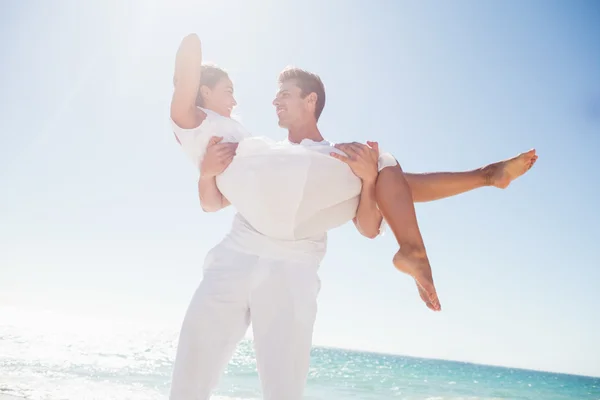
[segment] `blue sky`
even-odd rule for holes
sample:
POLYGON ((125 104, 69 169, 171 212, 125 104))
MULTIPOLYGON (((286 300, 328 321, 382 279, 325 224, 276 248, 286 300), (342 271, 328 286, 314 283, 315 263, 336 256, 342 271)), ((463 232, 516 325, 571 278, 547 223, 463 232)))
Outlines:
POLYGON ((234 210, 204 215, 197 202, 196 172, 173 139, 168 119, 175 51, 183 35, 196 31, 203 41, 205 58, 228 69, 236 85, 239 118, 255 134, 284 138, 271 105, 278 71, 290 63, 320 73, 329 95, 320 127, 330 141, 375 140, 399 159, 405 170, 416 172, 470 169, 535 147, 541 157, 532 171, 505 191, 487 188, 451 199, 417 206, 419 221, 427 245, 444 311, 434 315, 420 302, 413 283, 390 266, 396 243, 391 234, 373 241, 362 238, 350 224, 331 233, 329 252, 320 270, 323 284, 314 341, 319 344, 600 376, 599 314, 600 251, 597 244, 600 232, 598 172, 600 168, 600 7, 592 1, 400 2, 305 1, 294 4, 265 0, 261 10, 256 2, 160 1, 141 2, 12 2, 0 16, 0 103, 0 246, 0 304, 105 317, 161 320, 165 326, 177 330, 188 302, 201 277, 200 269, 205 253, 227 232, 234 210))

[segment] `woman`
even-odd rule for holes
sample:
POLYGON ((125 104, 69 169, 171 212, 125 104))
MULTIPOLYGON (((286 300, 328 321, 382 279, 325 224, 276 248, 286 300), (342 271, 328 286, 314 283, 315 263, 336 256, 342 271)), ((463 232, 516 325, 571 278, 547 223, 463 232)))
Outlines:
MULTIPOLYGON (((201 204, 205 210, 216 210, 231 202, 254 228, 264 235, 285 240, 298 240, 320 234, 352 220, 355 216, 361 190, 361 182, 346 165, 330 157, 331 151, 344 154, 334 147, 328 146, 313 147, 310 151, 301 147, 286 146, 264 137, 252 137, 241 124, 229 117, 236 103, 233 94, 233 85, 226 72, 216 66, 204 65, 200 68, 200 82, 193 112, 174 114, 173 127, 176 138, 185 152, 200 169, 201 182, 200 189, 201 204), (207 174, 203 159, 208 147, 216 144, 217 140, 223 143, 234 143, 223 147, 228 150, 228 168, 215 174, 207 174), (324 192, 322 188, 333 182, 338 182, 334 190, 324 192), (232 163, 234 148, 237 157, 232 163), (218 188, 211 184, 213 177, 218 188)), ((388 154, 387 164, 395 165, 395 160, 388 154)))

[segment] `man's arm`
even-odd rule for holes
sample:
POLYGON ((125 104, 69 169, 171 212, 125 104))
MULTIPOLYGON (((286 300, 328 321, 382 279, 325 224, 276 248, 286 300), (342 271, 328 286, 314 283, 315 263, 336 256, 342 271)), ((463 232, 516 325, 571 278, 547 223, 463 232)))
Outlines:
POLYGON ((355 143, 339 144, 334 147, 346 153, 346 156, 335 153, 331 153, 332 156, 344 162, 349 165, 355 175, 361 179, 362 183, 362 187, 359 204, 357 210, 356 215, 353 221, 358 231, 364 236, 370 238, 378 237, 383 218, 378 208, 375 195, 375 190, 378 173, 378 161, 379 151, 377 142, 367 142, 368 145, 354 142, 355 143))
POLYGON ((364 236, 373 239, 379 235, 383 217, 377 205, 375 193, 376 181, 363 181, 363 183, 356 215, 353 219, 353 222, 359 232, 364 236))
POLYGON ((218 188, 216 182, 216 176, 223 172, 229 165, 233 159, 237 147, 237 143, 220 143, 223 137, 211 137, 208 144, 207 149, 201 164, 201 174, 198 183, 198 190, 200 203, 204 212, 216 212, 230 205, 229 201, 224 197, 218 188))
POLYGON ((216 184, 216 177, 206 177, 200 176, 198 183, 199 200, 203 211, 208 212, 216 212, 230 205, 229 201, 225 198, 219 190, 216 184))
POLYGON ((174 79, 174 92, 172 97, 170 113, 172 119, 180 128, 187 129, 192 129, 197 127, 200 123, 199 117, 196 109, 196 98, 198 94, 201 74, 202 55, 200 38, 195 34, 190 34, 183 39, 177 52, 174 79))
POLYGON ((462 172, 446 172, 417 174, 409 173, 403 173, 411 189, 414 202, 425 202, 437 200, 453 196, 486 186, 492 186, 504 189, 514 180, 524 174, 534 165, 538 158, 535 148, 509 159, 494 163, 475 170, 462 172))

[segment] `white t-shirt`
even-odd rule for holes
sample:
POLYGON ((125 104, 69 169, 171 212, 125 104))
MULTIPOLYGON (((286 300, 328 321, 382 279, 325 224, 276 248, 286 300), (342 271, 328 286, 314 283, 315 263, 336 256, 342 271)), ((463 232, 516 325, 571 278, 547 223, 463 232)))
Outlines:
MULTIPOLYGON (((220 191, 238 211, 247 223, 264 236, 283 241, 312 240, 321 237, 329 230, 346 223, 355 216, 361 190, 361 180, 352 173, 349 166, 329 155, 332 151, 344 154, 326 141, 316 142, 306 139, 297 145, 286 140, 277 142, 265 137, 252 137, 239 122, 219 115, 209 110, 205 110, 207 117, 200 126, 194 129, 181 129, 173 122, 173 129, 184 151, 198 168, 204 156, 210 136, 224 136, 223 142, 239 142, 236 155, 228 168, 215 179, 220 191)), ((397 161, 388 153, 380 155, 379 169, 395 165, 397 161)))

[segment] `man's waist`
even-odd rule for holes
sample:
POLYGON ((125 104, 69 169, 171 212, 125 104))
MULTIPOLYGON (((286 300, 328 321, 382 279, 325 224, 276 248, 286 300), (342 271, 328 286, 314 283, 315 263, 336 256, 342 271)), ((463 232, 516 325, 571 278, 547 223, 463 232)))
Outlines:
POLYGON ((255 230, 241 215, 237 214, 234 219, 230 233, 226 236, 222 243, 225 245, 233 247, 238 251, 263 257, 278 259, 284 259, 313 260, 320 263, 326 252, 327 244, 327 237, 326 233, 317 237, 295 240, 284 240, 272 238, 264 235, 255 230))

